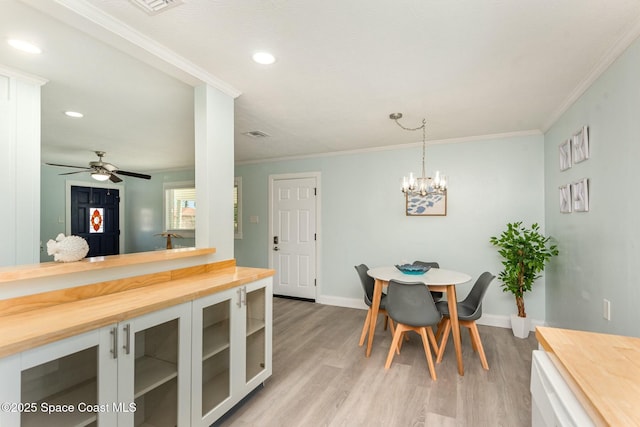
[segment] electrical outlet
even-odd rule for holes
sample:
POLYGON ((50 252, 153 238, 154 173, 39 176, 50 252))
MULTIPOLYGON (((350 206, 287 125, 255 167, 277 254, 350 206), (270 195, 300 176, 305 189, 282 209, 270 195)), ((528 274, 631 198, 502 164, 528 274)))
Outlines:
POLYGON ((611 319, 611 310, 610 301, 606 299, 603 299, 603 318, 610 321, 611 319))

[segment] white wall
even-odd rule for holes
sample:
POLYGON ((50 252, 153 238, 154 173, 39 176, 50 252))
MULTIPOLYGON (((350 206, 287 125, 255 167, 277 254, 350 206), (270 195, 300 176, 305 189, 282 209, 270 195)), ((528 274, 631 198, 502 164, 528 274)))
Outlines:
POLYGON ((560 255, 547 271, 547 321, 554 326, 635 336, 639 336, 640 311, 637 306, 640 299, 640 271, 637 264, 640 259, 640 193, 636 190, 640 179, 638 163, 640 159, 640 86, 637 81, 640 74, 640 42, 636 41, 627 50, 552 127, 545 135, 545 196, 547 231, 557 237, 560 255), (590 158, 561 173, 558 166, 558 145, 585 124, 590 127, 590 158), (585 213, 560 214, 558 187, 582 178, 589 178, 590 211, 585 213), (611 300, 611 321, 603 319, 603 299, 611 300))
MULTIPOLYGON (((321 255, 319 301, 339 305, 349 305, 362 300, 362 290, 353 266, 364 263, 371 267, 421 259, 438 261, 441 267, 466 272, 476 279, 484 270, 497 274, 501 269, 500 259, 488 238, 500 233, 507 222, 522 221, 528 224, 537 222, 544 226, 543 163, 543 135, 536 135, 427 146, 427 171, 437 168, 450 176, 450 184, 447 217, 406 217, 404 197, 399 189, 401 177, 411 171, 420 171, 421 146, 385 151, 376 151, 284 161, 237 165, 235 174, 243 179, 243 239, 235 242, 235 255, 239 265, 268 267, 268 237, 267 187, 269 174, 317 171, 321 173, 322 184, 321 201, 321 255), (249 216, 259 216, 259 223, 248 223, 249 216)), ((497 278, 489 290, 483 306, 485 317, 506 316, 517 311, 512 295, 503 293, 497 278)), ((544 281, 540 280, 526 300, 529 317, 541 321, 545 319, 544 294, 544 281)), ((459 295, 465 296, 471 286, 460 286, 459 295)))

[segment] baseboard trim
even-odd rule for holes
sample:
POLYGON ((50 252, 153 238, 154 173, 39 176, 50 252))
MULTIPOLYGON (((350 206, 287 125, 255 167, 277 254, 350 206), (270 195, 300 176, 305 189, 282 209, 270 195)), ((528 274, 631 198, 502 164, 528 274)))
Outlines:
POLYGON ((328 305, 343 307, 348 308, 353 308, 366 310, 369 309, 362 298, 356 299, 340 297, 328 296, 321 296, 315 300, 316 302, 321 304, 328 305))
MULTIPOLYGON (((364 309, 365 310, 368 308, 362 299, 358 299, 329 296, 321 296, 315 300, 320 304, 336 306, 348 308, 364 309)), ((511 325, 510 315, 499 315, 484 313, 477 323, 481 325, 505 328, 510 329, 511 325)), ((544 326, 546 322, 535 319, 531 319, 531 331, 535 331, 535 326, 544 326)))

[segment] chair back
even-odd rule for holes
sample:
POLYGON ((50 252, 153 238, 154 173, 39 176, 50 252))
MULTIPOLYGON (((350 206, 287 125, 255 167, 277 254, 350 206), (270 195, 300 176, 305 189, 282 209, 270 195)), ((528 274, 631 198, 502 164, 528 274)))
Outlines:
MULTIPOLYGON (((427 262, 417 260, 413 262, 413 265, 418 265, 426 267, 435 268, 439 268, 439 263, 437 262, 427 262)), ((444 293, 442 292, 435 291, 431 291, 432 299, 433 297, 434 301, 439 301, 444 295, 444 293)))
POLYGON ((364 300, 367 305, 371 307, 373 296, 374 286, 375 284, 374 279, 367 274, 367 272, 369 269, 366 264, 360 264, 355 267, 361 282, 364 292, 364 300))
POLYGON ((476 281, 471 290, 465 299, 459 303, 466 310, 459 310, 459 318, 463 318, 466 320, 476 320, 480 318, 482 314, 482 301, 490 284, 495 277, 494 275, 489 272, 483 272, 476 281), (466 312, 464 316, 460 315, 462 311, 466 312))
POLYGON ((417 265, 426 267, 435 268, 439 268, 439 263, 437 262, 431 262, 419 261, 417 260, 413 262, 413 265, 417 265))
POLYGON ((402 324, 418 327, 436 325, 442 317, 435 304, 430 292, 425 284, 418 282, 401 282, 390 280, 388 286, 386 304, 386 309, 389 316, 394 320, 402 324))

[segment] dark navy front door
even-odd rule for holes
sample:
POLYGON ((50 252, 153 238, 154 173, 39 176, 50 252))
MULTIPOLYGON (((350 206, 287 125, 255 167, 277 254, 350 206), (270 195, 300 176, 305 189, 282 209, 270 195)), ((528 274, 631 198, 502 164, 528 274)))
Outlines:
POLYGON ((88 257, 112 255, 119 254, 119 190, 102 188, 71 186, 71 234, 83 237, 89 243, 89 250, 88 257))

